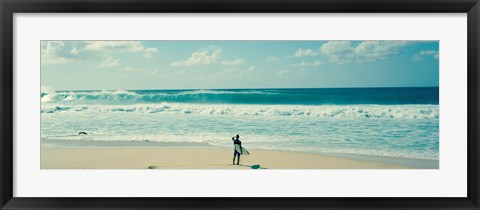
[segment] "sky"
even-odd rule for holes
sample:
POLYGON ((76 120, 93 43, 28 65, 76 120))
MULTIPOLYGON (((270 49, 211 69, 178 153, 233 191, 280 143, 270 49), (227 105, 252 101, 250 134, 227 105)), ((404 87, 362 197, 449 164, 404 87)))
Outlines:
POLYGON ((41 41, 41 87, 55 90, 136 90, 159 89, 226 89, 249 88, 327 88, 350 87, 439 87, 439 41, 41 41))

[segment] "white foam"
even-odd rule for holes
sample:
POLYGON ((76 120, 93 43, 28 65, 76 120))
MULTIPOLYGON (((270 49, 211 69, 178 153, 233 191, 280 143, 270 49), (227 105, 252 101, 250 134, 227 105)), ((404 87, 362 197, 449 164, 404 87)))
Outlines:
POLYGON ((145 104, 123 105, 88 105, 42 104, 41 112, 46 114, 50 113, 73 112, 97 112, 101 113, 116 112, 130 112, 150 114, 171 113, 188 114, 215 115, 248 116, 252 115, 259 116, 307 117, 326 118, 384 118, 407 119, 439 119, 439 109, 438 105, 320 105, 316 106, 296 105, 238 105, 216 104, 178 104, 161 103, 159 104, 145 104))

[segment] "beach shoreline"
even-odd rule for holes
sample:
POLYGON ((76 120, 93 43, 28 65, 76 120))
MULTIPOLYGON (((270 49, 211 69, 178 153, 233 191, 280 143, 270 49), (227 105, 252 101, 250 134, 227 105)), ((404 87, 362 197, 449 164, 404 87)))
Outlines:
POLYGON ((418 159, 398 158, 387 158, 386 162, 384 157, 367 157, 355 155, 317 154, 284 151, 250 149, 252 155, 241 157, 240 165, 232 165, 233 148, 220 147, 199 143, 165 143, 144 141, 140 142, 101 142, 83 141, 55 140, 43 140, 41 148, 41 169, 395 169, 438 168, 438 161, 428 161, 424 164, 416 165, 410 163, 418 163, 418 159), (56 142, 61 144, 52 144, 56 142), (395 161, 387 161, 390 159, 395 161))

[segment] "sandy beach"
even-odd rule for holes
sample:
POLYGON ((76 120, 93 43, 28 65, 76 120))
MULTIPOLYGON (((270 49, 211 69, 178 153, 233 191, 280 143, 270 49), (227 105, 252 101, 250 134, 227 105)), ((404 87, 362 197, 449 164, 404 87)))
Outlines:
POLYGON ((408 167, 400 165, 338 157, 293 152, 260 150, 251 150, 251 156, 242 156, 241 165, 232 165, 232 149, 217 147, 181 147, 147 148, 127 148, 123 147, 113 148, 95 148, 89 147, 67 148, 42 146, 41 155, 41 168, 44 169, 155 169, 403 169, 408 167))

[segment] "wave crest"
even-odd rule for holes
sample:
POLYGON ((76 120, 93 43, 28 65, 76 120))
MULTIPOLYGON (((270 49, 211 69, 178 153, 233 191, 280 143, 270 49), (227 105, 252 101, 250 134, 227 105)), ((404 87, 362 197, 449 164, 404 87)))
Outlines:
POLYGON ((403 104, 438 104, 438 88, 395 88, 363 89, 272 89, 258 90, 254 89, 250 90, 164 90, 117 91, 69 91, 47 92, 41 92, 41 103, 59 103, 82 104, 118 104, 167 103, 219 104, 286 104, 317 105, 337 104, 337 105, 360 104, 382 104, 386 105, 403 104))
POLYGON ((162 113, 192 114, 211 115, 255 116, 273 116, 296 117, 340 118, 384 118, 407 119, 439 119, 439 113, 438 105, 339 105, 304 106, 286 105, 213 105, 191 104, 173 104, 164 103, 160 104, 115 105, 48 105, 42 104, 41 113, 48 114, 54 113, 71 112, 107 113, 124 112, 130 112, 151 114, 162 113))

